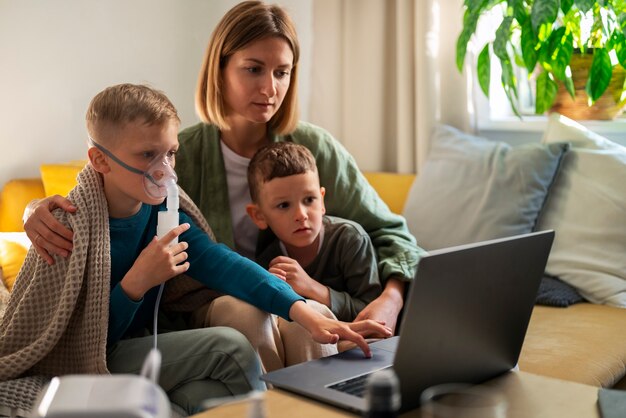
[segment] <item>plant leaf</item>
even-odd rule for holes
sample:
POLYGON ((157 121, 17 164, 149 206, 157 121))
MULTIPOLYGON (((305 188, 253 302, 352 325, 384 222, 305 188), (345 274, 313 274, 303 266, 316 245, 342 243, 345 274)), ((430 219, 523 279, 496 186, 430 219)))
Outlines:
POLYGON ((480 87, 486 97, 489 97, 490 77, 490 70, 491 66, 489 50, 489 44, 487 43, 480 53, 478 57, 477 66, 477 75, 480 87))
MULTIPOLYGON (((473 12, 469 7, 465 12, 462 31, 457 40, 456 49, 456 63, 459 72, 462 72, 463 66, 465 59, 468 44, 472 35, 474 34, 480 14, 480 4, 479 9, 473 12)), ((486 1, 481 0, 480 2, 483 6, 486 1)))
POLYGON ((508 61, 510 60, 507 49, 507 42, 509 41, 511 32, 511 25, 513 20, 514 19, 510 16, 505 17, 500 25, 496 31, 495 38, 493 45, 494 52, 497 57, 502 61, 508 61))
POLYGON ((571 8, 574 2, 574 0, 561 0, 561 9, 565 15, 566 14, 567 14, 571 8))
POLYGON ((502 70, 501 82, 503 87, 512 109, 515 114, 521 119, 521 115, 517 109, 516 103, 517 99, 516 79, 514 75, 513 68, 510 60, 506 59, 500 61, 502 70))
POLYGON ((524 62, 524 64, 529 73, 533 71, 536 65, 538 57, 537 47, 538 45, 538 41, 532 28, 532 25, 528 19, 522 26, 521 35, 521 43, 522 55, 524 62))
POLYGON ((464 4, 468 7, 467 8, 469 12, 474 13, 479 10, 482 9, 487 2, 489 0, 465 0, 464 4))
POLYGON ((618 17, 618 22, 624 36, 626 36, 626 12, 622 12, 618 17))
POLYGON ((610 82, 612 74, 612 66, 608 51, 604 48, 595 48, 594 50, 593 59, 586 86, 586 90, 590 103, 593 104, 604 93, 610 82))
POLYGON ((563 16, 563 24, 572 34, 574 39, 574 43, 584 52, 585 46, 583 43, 580 21, 581 23, 581 16, 579 12, 575 9, 571 9, 568 13, 563 16))
POLYGON ((531 13, 531 21, 533 29, 540 41, 547 39, 551 30, 553 24, 558 14, 559 4, 559 0, 535 0, 532 6, 531 13))
POLYGON ((622 67, 626 68, 626 38, 622 32, 616 29, 613 34, 612 38, 613 42, 613 49, 615 50, 617 58, 622 67))
MULTIPOLYGON (((573 80, 571 76, 566 74, 566 76, 563 82, 566 89, 572 98, 573 99, 575 99, 575 88, 573 80)), ((570 75, 571 73, 571 69, 569 73, 570 75)))
POLYGON ((593 6, 596 2, 595 0, 574 0, 574 2, 578 9, 583 13, 587 13, 593 6))
POLYGON ((506 93, 510 100, 512 101, 512 97, 517 98, 517 81, 513 69, 512 63, 508 60, 501 60, 502 73, 501 80, 506 93))
POLYGON ((508 7, 513 10, 513 16, 517 21, 520 25, 524 25, 528 19, 528 14, 524 6, 524 0, 508 0, 508 7))
POLYGON ((551 67, 554 74, 558 79, 564 81, 566 77, 566 70, 570 62, 573 50, 573 37, 571 33, 567 32, 565 27, 560 27, 551 34, 548 44, 548 50, 551 67))
POLYGON ((543 114, 551 108, 557 93, 558 87, 548 72, 542 71, 537 78, 536 87, 536 97, 535 110, 536 114, 543 114))

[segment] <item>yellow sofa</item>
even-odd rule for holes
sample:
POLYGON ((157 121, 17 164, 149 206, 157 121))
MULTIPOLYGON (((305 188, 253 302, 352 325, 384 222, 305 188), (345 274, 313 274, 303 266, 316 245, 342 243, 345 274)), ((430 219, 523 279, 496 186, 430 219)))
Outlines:
MULTIPOLYGON (((519 362, 520 369, 532 373, 603 387, 614 387, 626 389, 626 339, 623 334, 626 329, 626 309, 622 309, 586 303, 579 303, 566 308, 535 306, 519 362)), ((56 193, 64 194, 73 186, 75 175, 84 163, 79 162, 68 165, 42 165, 42 179, 32 179, 12 180, 5 185, 0 195, 0 231, 22 231, 22 215, 25 205, 32 199, 56 193)), ((414 179, 414 175, 386 173, 366 173, 367 178, 383 199, 395 213, 401 213, 409 190, 414 179)), ((9 255, 0 252, 0 263, 5 270, 9 255)), ((13 256, 13 270, 16 263, 13 256)))

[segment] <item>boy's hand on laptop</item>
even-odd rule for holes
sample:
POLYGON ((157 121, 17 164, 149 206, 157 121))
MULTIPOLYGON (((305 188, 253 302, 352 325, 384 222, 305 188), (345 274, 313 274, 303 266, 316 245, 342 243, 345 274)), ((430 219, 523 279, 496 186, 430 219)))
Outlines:
POLYGON ((151 242, 143 249, 131 268, 124 277, 120 283, 124 291, 128 297, 134 300, 140 300, 148 290, 174 277, 187 271, 190 263, 186 261, 188 256, 185 251, 188 247, 188 243, 182 242, 170 245, 170 243, 190 227, 189 223, 184 223, 174 228, 166 234, 160 239, 155 236, 151 242))
POLYGON ((311 299, 330 307, 330 292, 327 287, 310 277, 296 260, 286 256, 278 256, 271 261, 269 265, 269 272, 280 278, 288 283, 296 293, 306 298, 311 299))
MULTIPOLYGON (((367 319, 372 319, 383 323, 394 332, 396 327, 398 315, 403 306, 403 300, 404 282, 390 277, 382 294, 367 305, 357 316, 355 321, 367 319)), ((376 335, 364 335, 367 337, 373 337, 376 335)))
POLYGON ((361 348, 366 357, 371 357, 371 352, 367 343, 360 333, 376 333, 387 337, 391 336, 391 331, 383 325, 375 321, 368 320, 352 323, 347 323, 328 318, 308 307, 304 301, 297 301, 292 306, 289 312, 290 318, 298 323, 310 332, 314 340, 323 344, 336 344, 340 339, 351 341, 361 348))

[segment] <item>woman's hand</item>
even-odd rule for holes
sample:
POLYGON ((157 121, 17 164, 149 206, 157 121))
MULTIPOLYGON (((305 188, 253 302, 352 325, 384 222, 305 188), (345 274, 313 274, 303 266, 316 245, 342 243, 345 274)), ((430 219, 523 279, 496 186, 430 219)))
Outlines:
POLYGON ((301 325, 310 332, 312 337, 316 342, 324 344, 336 344, 340 339, 351 341, 361 348, 367 358, 371 357, 371 351, 362 334, 372 334, 390 337, 392 334, 391 330, 382 324, 375 321, 369 320, 352 323, 346 323, 325 317, 307 306, 304 301, 299 301, 293 304, 289 312, 290 318, 301 325))
POLYGON ((140 300, 147 291, 156 286, 174 277, 187 271, 189 267, 189 262, 186 262, 188 256, 185 251, 188 247, 187 242, 181 242, 174 244, 169 244, 191 226, 187 222, 174 228, 166 234, 160 239, 155 236, 148 246, 143 249, 131 268, 124 277, 120 284, 127 296, 133 300, 140 300))
POLYGON ((33 246, 39 255, 50 265, 54 264, 53 254, 64 257, 68 257, 73 248, 73 232, 58 221, 51 213, 54 209, 60 208, 67 212, 75 213, 77 209, 69 200, 59 195, 54 195, 40 200, 31 202, 26 209, 24 216, 25 220, 24 229, 33 246))
MULTIPOLYGON (((370 319, 383 323, 395 334, 395 330, 398 316, 403 306, 403 294, 405 283, 397 279, 390 277, 381 295, 368 304, 355 318, 355 322, 358 321, 370 319)), ((375 337, 375 335, 364 335, 368 337, 375 337)))
POLYGON ((312 278, 308 275, 296 260, 286 256, 278 256, 271 261, 269 265, 269 272, 286 281, 296 293, 308 299, 311 299, 330 307, 330 292, 328 288, 312 278))

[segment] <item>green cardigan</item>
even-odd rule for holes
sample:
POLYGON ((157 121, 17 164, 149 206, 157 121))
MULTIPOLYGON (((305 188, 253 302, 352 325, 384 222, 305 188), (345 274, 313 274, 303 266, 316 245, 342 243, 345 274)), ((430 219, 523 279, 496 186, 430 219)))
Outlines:
MULTIPOLYGON (((290 141, 306 146, 315 157, 320 177, 320 184, 326 188, 325 203, 327 214, 352 220, 360 224, 370 236, 377 253, 380 278, 385 280, 392 275, 405 280, 412 280, 419 258, 424 251, 417 246, 414 238, 409 232, 404 218, 390 211, 361 173, 355 161, 345 148, 326 131, 311 124, 300 122, 295 131, 288 135, 272 137, 273 141, 290 141)), ((218 241, 234 249, 234 244, 225 170, 220 144, 220 133, 216 126, 200 123, 183 130, 179 134, 180 147, 176 156, 176 169, 179 184, 188 194, 200 209, 210 224, 218 241)), ((265 234, 260 233, 257 254, 272 240, 265 234)))

